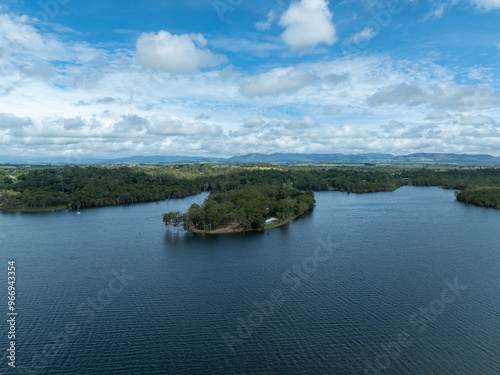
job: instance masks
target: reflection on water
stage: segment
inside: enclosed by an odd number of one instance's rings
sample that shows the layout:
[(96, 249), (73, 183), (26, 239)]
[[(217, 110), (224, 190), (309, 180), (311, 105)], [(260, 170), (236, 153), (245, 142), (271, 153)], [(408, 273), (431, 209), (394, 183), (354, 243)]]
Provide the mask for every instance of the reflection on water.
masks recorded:
[[(0, 215), (0, 253), (4, 263), (13, 258), (18, 264), (19, 317), (18, 330), (18, 365), (39, 374), (374, 374), (500, 374), (500, 292), (500, 245), (500, 212), (463, 205), (454, 200), (453, 192), (434, 188), (405, 187), (395, 192), (359, 195), (330, 192), (316, 193), (317, 206), (312, 213), (285, 226), (260, 233), (208, 235), (166, 230), (160, 216), (166, 211), (185, 211), (193, 202), (201, 203), (207, 194), (172, 201), (84, 210), (78, 216), (75, 211)], [(459, 285), (468, 285), (451, 304), (441, 299), (444, 288), (456, 279)], [(134, 277), (118, 293), (108, 292), (116, 271)], [(332, 253), (314, 253), (323, 242), (335, 245)], [(79, 326), (78, 334), (68, 335), (66, 327)], [(451, 293), (443, 294), (449, 302)]]

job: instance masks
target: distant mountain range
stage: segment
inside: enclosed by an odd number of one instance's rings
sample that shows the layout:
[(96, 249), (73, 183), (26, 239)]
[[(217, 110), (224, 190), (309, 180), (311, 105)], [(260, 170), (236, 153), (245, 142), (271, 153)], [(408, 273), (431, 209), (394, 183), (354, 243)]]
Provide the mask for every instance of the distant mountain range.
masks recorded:
[(396, 156), (391, 154), (374, 153), (362, 154), (292, 154), (276, 153), (271, 155), (259, 154), (249, 154), (241, 156), (236, 156), (225, 160), (231, 163), (257, 163), (261, 162), (272, 163), (362, 163), (417, 164), (435, 164), (454, 164), (458, 163), (463, 164), (475, 164), (500, 165), (500, 157), (496, 157), (482, 154), (476, 155), (441, 153), (417, 153), (413, 154)]
[(112, 159), (88, 158), (77, 159), (69, 158), (29, 158), (0, 157), (0, 163), (25, 164), (148, 164), (179, 163), (317, 163), (342, 163), (351, 164), (355, 163), (380, 164), (456, 164), (490, 166), (500, 166), (500, 157), (482, 154), (477, 155), (442, 153), (418, 153), (406, 155), (397, 155), (378, 153), (354, 154), (304, 154), (282, 153), (267, 154), (253, 153), (248, 155), (235, 156), (228, 158), (185, 156), (136, 156)]

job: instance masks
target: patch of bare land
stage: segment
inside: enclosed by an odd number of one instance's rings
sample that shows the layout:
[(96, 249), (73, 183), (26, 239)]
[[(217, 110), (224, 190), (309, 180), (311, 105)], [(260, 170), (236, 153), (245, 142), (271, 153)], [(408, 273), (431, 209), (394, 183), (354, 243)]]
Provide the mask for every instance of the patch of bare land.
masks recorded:
[(240, 227), (238, 223), (237, 222), (233, 222), (226, 225), (225, 225), (213, 230), (203, 230), (197, 229), (193, 227), (189, 231), (195, 233), (218, 234), (235, 233), (244, 232), (244, 229)]

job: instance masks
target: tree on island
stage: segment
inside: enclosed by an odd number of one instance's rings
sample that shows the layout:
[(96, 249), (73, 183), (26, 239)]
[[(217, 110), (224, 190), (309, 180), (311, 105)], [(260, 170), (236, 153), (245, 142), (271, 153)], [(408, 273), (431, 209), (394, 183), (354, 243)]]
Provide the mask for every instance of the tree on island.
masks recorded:
[(297, 189), (290, 188), (284, 189), (276, 185), (268, 185), (258, 184), (230, 190), (214, 192), (204, 201), (203, 205), (193, 204), (186, 213), (176, 212), (170, 212), (163, 215), (163, 220), (166, 226), (180, 227), (186, 230), (192, 230), (211, 231), (227, 225), (245, 231), (263, 231), (266, 219), (276, 217), (284, 221), (291, 220), (313, 209), (315, 203), (313, 191), (303, 192)]

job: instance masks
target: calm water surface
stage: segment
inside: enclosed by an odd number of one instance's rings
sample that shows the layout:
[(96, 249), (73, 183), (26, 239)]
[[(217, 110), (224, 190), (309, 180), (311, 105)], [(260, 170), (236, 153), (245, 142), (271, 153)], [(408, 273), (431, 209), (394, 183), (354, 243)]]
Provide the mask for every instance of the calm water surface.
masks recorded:
[[(395, 192), (359, 195), (328, 192), (316, 193), (317, 205), (313, 213), (287, 226), (262, 233), (210, 236), (168, 232), (161, 222), (161, 213), (186, 209), (194, 202), (201, 203), (207, 194), (174, 201), (84, 210), (33, 214), (0, 214), (0, 259), (4, 269), (2, 297), (6, 317), (6, 288), (7, 260), (16, 259), (18, 310), (16, 371), (9, 370), (5, 357), (0, 365), (0, 373), (27, 374), (455, 374), (500, 374), (500, 212), (463, 205), (454, 200), (453, 192), (432, 188), (405, 187)], [(0, 346), (7, 350), (6, 334), (0, 335)]]

